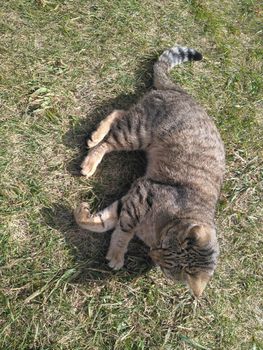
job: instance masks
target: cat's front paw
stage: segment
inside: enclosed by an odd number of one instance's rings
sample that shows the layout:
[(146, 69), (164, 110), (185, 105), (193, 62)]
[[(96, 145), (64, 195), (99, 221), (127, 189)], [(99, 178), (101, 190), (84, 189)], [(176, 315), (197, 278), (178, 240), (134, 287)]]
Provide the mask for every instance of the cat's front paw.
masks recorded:
[(109, 260), (108, 266), (115, 270), (118, 270), (122, 268), (124, 264), (124, 256), (123, 252), (120, 251), (116, 249), (109, 249), (108, 253), (107, 254), (106, 259)]
[(77, 207), (74, 211), (74, 216), (76, 221), (79, 225), (84, 224), (85, 224), (90, 216), (90, 212), (88, 203), (84, 202), (81, 203), (81, 204), (77, 206)]

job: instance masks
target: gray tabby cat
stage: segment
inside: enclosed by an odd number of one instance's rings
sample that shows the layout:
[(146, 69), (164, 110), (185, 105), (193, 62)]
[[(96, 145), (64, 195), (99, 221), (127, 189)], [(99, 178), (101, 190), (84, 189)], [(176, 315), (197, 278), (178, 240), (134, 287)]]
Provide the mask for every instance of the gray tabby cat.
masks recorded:
[(150, 247), (150, 255), (153, 260), (162, 270), (167, 277), (185, 282), (196, 297), (200, 296), (215, 269), (219, 252), (214, 221), (215, 210), (223, 177), (225, 165), (224, 147), (219, 134), (213, 122), (206, 113), (184, 90), (169, 79), (167, 72), (176, 65), (186, 61), (201, 60), (203, 56), (195, 50), (184, 47), (174, 47), (164, 52), (154, 66), (154, 89), (148, 93), (134, 106), (127, 111), (115, 110), (102, 121), (88, 142), (90, 150), (81, 166), (83, 175), (90, 177), (95, 171), (105, 154), (114, 151), (145, 150), (148, 161), (146, 174), (134, 183), (128, 194), (105, 209), (91, 216), (87, 202), (80, 204), (75, 211), (75, 219), (79, 226), (85, 229), (97, 232), (102, 232), (113, 229), (110, 246), (106, 257), (109, 261), (109, 266), (116, 270), (122, 267), (129, 242), (135, 234)]

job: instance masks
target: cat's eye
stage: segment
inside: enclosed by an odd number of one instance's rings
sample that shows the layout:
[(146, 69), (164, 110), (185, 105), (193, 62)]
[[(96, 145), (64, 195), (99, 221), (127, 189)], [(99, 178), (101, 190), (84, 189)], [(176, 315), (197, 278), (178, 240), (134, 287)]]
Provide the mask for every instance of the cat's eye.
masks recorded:
[(185, 243), (188, 245), (194, 245), (196, 241), (196, 239), (192, 237), (188, 237), (185, 239)]

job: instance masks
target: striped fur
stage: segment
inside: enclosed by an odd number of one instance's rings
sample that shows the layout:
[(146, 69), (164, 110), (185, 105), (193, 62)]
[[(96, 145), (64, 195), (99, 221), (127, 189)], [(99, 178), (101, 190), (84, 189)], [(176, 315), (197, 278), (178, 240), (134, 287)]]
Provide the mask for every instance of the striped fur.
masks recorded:
[(181, 91), (183, 91), (181, 87), (177, 86), (174, 82), (172, 82), (167, 73), (175, 66), (184, 62), (191, 61), (197, 61), (202, 59), (202, 55), (194, 49), (183, 47), (178, 46), (169, 49), (163, 52), (163, 53), (159, 58), (159, 60), (155, 63), (154, 68), (154, 86), (158, 89), (166, 90), (171, 89), (175, 89)]
[(162, 269), (166, 276), (186, 282), (194, 295), (199, 296), (213, 273), (217, 262), (218, 250), (214, 221), (215, 210), (223, 178), (225, 164), (223, 143), (213, 121), (199, 105), (184, 91), (170, 80), (168, 73), (171, 68), (180, 63), (191, 60), (200, 60), (202, 56), (195, 50), (182, 47), (177, 47), (165, 51), (154, 66), (154, 85), (156, 89), (149, 92), (134, 106), (127, 111), (116, 110), (103, 120), (88, 142), (90, 150), (82, 165), (82, 174), (88, 177), (92, 175), (105, 154), (112, 151), (120, 151), (145, 150), (148, 160), (146, 175), (135, 182), (127, 195), (99, 213), (91, 215), (86, 204), (81, 204), (75, 211), (76, 221), (81, 227), (98, 232), (114, 229), (107, 257), (110, 266), (116, 270), (122, 267), (129, 242), (135, 234), (139, 237), (151, 248), (150, 256)]

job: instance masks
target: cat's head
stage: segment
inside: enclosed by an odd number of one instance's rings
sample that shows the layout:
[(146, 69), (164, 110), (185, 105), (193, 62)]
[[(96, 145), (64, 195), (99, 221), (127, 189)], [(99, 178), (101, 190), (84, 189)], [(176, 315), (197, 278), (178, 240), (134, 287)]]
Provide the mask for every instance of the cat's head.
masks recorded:
[(154, 262), (160, 266), (166, 277), (186, 283), (193, 294), (197, 297), (201, 295), (205, 288), (215, 269), (219, 250), (217, 242), (215, 228), (206, 224), (191, 223), (188, 221), (186, 222), (179, 222), (171, 223), (162, 230), (160, 236), (160, 242), (158, 246), (150, 251), (150, 255)]

